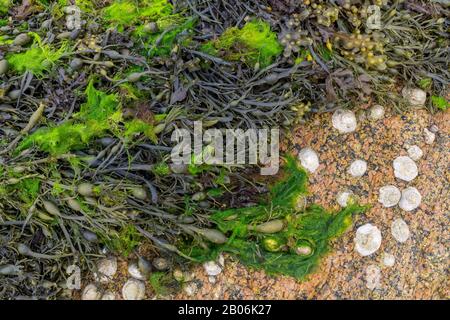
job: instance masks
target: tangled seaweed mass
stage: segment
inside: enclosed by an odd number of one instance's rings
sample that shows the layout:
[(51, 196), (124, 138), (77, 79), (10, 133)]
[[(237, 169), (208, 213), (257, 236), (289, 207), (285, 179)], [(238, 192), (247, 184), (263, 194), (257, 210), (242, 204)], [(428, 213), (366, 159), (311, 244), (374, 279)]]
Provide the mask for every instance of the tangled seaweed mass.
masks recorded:
[[(150, 259), (162, 256), (173, 265), (209, 261), (224, 251), (237, 257), (246, 265), (274, 274), (286, 274), (302, 280), (312, 272), (329, 248), (329, 243), (351, 225), (353, 215), (365, 210), (354, 203), (334, 215), (315, 205), (298, 206), (306, 196), (306, 172), (287, 154), (281, 175), (267, 187), (268, 182), (256, 177), (256, 166), (242, 167), (222, 165), (177, 165), (170, 162), (171, 134), (176, 127), (192, 130), (192, 122), (202, 120), (204, 127), (219, 129), (281, 127), (286, 130), (305, 121), (309, 113), (334, 110), (338, 107), (353, 107), (364, 102), (382, 103), (388, 100), (400, 110), (406, 106), (400, 92), (403, 86), (419, 87), (428, 93), (427, 108), (433, 112), (448, 109), (449, 62), (448, 5), (444, 1), (322, 0), (192, 0), (92, 1), (0, 0), (0, 298), (17, 299), (27, 297), (46, 299), (70, 297), (72, 293), (66, 286), (68, 265), (77, 265), (85, 272), (95, 272), (95, 261), (107, 252), (123, 255), (136, 254), (140, 244), (147, 243), (152, 249)], [(159, 274), (149, 281), (157, 283)]]

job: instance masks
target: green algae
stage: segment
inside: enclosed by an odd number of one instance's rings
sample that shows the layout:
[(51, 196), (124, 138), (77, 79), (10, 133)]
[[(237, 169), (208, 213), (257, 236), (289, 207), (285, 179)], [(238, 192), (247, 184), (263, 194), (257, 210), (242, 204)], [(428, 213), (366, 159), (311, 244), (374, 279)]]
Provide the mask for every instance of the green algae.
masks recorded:
[(138, 22), (143, 19), (145, 20), (155, 21), (163, 17), (171, 15), (174, 7), (166, 0), (155, 0), (133, 1), (117, 1), (117, 0), (103, 10), (103, 19), (111, 24), (123, 27), (125, 26), (129, 26)]
[(159, 56), (168, 56), (177, 42), (180, 34), (187, 31), (192, 30), (196, 23), (196, 19), (192, 18), (185, 18), (181, 20), (176, 19), (170, 24), (166, 24), (166, 26), (161, 30), (165, 30), (158, 33), (149, 35), (146, 43), (149, 48), (146, 54), (150, 57)]
[(20, 199), (25, 203), (29, 205), (31, 205), (36, 199), (39, 196), (40, 192), (41, 182), (39, 179), (35, 178), (25, 178), (27, 179), (22, 179), (15, 187), (16, 190), (14, 191), (18, 193)]
[(104, 242), (108, 248), (115, 252), (120, 254), (125, 257), (129, 256), (133, 251), (142, 241), (142, 237), (140, 233), (136, 229), (133, 225), (126, 225), (120, 229), (117, 233), (113, 234), (110, 239), (103, 239), (103, 243)]
[(269, 23), (259, 19), (257, 19), (246, 23), (241, 29), (234, 27), (229, 28), (217, 39), (206, 43), (201, 46), (201, 50), (212, 55), (221, 56), (230, 61), (242, 61), (251, 65), (258, 63), (263, 67), (270, 65), (273, 61), (283, 50), (281, 44), (278, 42), (276, 33), (272, 32)]
[(150, 275), (149, 280), (150, 285), (157, 296), (162, 296), (166, 295), (169, 291), (167, 287), (167, 282), (171, 280), (170, 279), (168, 274), (163, 272), (154, 272)]
[(441, 96), (432, 96), (431, 98), (433, 106), (440, 110), (445, 111), (450, 107), (450, 103), (448, 100)]
[(115, 94), (108, 95), (105, 93), (94, 88), (93, 81), (90, 81), (86, 90), (87, 102), (81, 106), (80, 112), (74, 115), (74, 119), (68, 121), (60, 125), (38, 129), (38, 130), (23, 140), (21, 144), (18, 146), (17, 151), (24, 150), (36, 145), (40, 149), (53, 155), (58, 155), (66, 153), (72, 150), (76, 150), (81, 148), (88, 144), (94, 138), (102, 137), (108, 129), (112, 127), (111, 118), (119, 108), (119, 102)]
[[(121, 105), (116, 94), (107, 94), (95, 88), (93, 79), (88, 84), (85, 92), (87, 97), (86, 103), (82, 104), (79, 112), (75, 114), (71, 119), (61, 124), (42, 128), (39, 129), (24, 139), (19, 145), (15, 151), (19, 152), (34, 146), (45, 152), (55, 155), (59, 155), (67, 153), (71, 151), (81, 149), (90, 143), (93, 139), (103, 137), (110, 133), (129, 140), (137, 134), (143, 134), (156, 143), (157, 137), (154, 131), (154, 126), (138, 119), (134, 119), (126, 121), (123, 120)], [(164, 119), (166, 115), (159, 115), (155, 118), (158, 122)]]
[[(75, 5), (80, 8), (81, 11), (84, 12), (88, 13), (93, 12), (95, 8), (95, 3), (94, 5), (93, 1), (87, 0), (75, 0)], [(70, 0), (58, 0), (58, 5), (61, 7), (70, 6), (72, 5)], [(48, 1), (48, 4), (50, 4), (50, 1)]]
[(12, 1), (10, 0), (0, 0), (0, 15), (3, 15), (7, 14), (12, 3)]
[[(31, 207), (39, 195), (40, 195), (41, 183), (40, 179), (33, 177), (27, 178), (18, 178), (18, 182), (13, 184), (5, 185), (0, 188), (0, 197), (5, 198), (11, 197), (13, 194), (19, 198), (24, 205), (21, 209), (23, 208), (27, 210), (30, 206)], [(14, 176), (21, 176), (19, 175), (11, 175)], [(21, 212), (25, 212), (22, 209)]]
[(109, 23), (118, 25), (123, 26), (128, 25), (136, 21), (139, 16), (138, 13), (138, 9), (135, 3), (131, 1), (115, 1), (114, 3), (107, 7), (103, 10), (103, 18)]
[(125, 126), (125, 130), (124, 135), (126, 138), (130, 138), (136, 134), (140, 134), (143, 133), (146, 137), (150, 138), (153, 142), (157, 142), (157, 137), (154, 130), (154, 126), (143, 121), (139, 119), (134, 119), (124, 124), (126, 125)]
[[(196, 20), (173, 12), (173, 6), (166, 0), (148, 0), (139, 2), (131, 1), (116, 1), (103, 10), (103, 18), (107, 23), (117, 26), (120, 31), (125, 27), (130, 26), (135, 26), (133, 33), (134, 36), (143, 40), (147, 49), (147, 54), (149, 57), (160, 56), (165, 56), (169, 54), (173, 48), (180, 34), (194, 27)], [(147, 30), (147, 25), (150, 21), (156, 23), (157, 31)]]
[(21, 73), (28, 71), (37, 76), (43, 76), (44, 72), (49, 71), (52, 67), (62, 56), (68, 49), (67, 43), (64, 42), (58, 50), (54, 50), (50, 45), (43, 44), (41, 38), (36, 33), (29, 33), (34, 39), (33, 45), (23, 53), (11, 54), (7, 56), (8, 63), (10, 64), (11, 68)]
[[(187, 247), (185, 253), (200, 262), (216, 259), (220, 253), (225, 252), (235, 256), (245, 265), (258, 269), (263, 269), (269, 274), (282, 274), (291, 276), (299, 279), (303, 279), (317, 268), (321, 258), (330, 250), (330, 241), (343, 234), (352, 223), (352, 216), (363, 212), (367, 208), (353, 204), (335, 214), (330, 213), (319, 206), (313, 205), (301, 211), (294, 205), (296, 199), (306, 195), (307, 173), (300, 168), (293, 157), (287, 157), (284, 169), (286, 178), (272, 187), (269, 201), (265, 204), (248, 207), (218, 211), (211, 216), (211, 221), (215, 222), (219, 230), (230, 237), (224, 245), (210, 245), (207, 250), (196, 244)], [(254, 231), (251, 227), (274, 219), (282, 219), (285, 225), (283, 230), (274, 234), (265, 234)], [(298, 254), (295, 249), (300, 247), (306, 247), (311, 251), (306, 254)]]
[(155, 175), (160, 176), (166, 176), (170, 174), (170, 169), (169, 165), (165, 162), (158, 162), (154, 167), (152, 171)]

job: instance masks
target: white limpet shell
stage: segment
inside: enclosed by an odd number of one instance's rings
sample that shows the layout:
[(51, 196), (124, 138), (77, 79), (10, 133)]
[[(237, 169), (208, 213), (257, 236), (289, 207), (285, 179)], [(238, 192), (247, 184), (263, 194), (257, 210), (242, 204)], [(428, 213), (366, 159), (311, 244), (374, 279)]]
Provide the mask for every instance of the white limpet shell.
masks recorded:
[(342, 207), (346, 207), (348, 204), (350, 199), (353, 194), (351, 191), (347, 191), (348, 190), (340, 192), (339, 192), (337, 196), (337, 200), (338, 204)]
[(403, 190), (402, 189), (402, 194), (401, 198), (399, 202), (399, 207), (404, 210), (407, 211), (411, 211), (419, 207), (421, 203), (422, 197), (418, 190), (414, 187), (409, 187)]
[(408, 102), (411, 106), (421, 106), (425, 105), (426, 100), (427, 96), (426, 92), (420, 89), (404, 87), (402, 90), (402, 95)]
[(423, 152), (420, 147), (416, 146), (418, 145), (412, 145), (414, 146), (409, 146), (407, 150), (409, 156), (412, 160), (417, 161), (423, 156)]
[(205, 271), (208, 276), (215, 276), (219, 275), (222, 271), (222, 268), (214, 261), (207, 261), (209, 262), (205, 262), (203, 265)]
[(101, 294), (99, 290), (95, 284), (89, 284), (83, 290), (81, 299), (84, 300), (100, 300), (101, 296)]
[(127, 281), (124, 285), (122, 289), (122, 296), (124, 300), (140, 300), (144, 299), (145, 295), (145, 285), (142, 281), (132, 278)]
[(110, 291), (106, 291), (103, 295), (101, 299), (102, 300), (116, 300), (116, 297), (114, 293)]
[(298, 158), (301, 164), (305, 169), (311, 173), (315, 172), (319, 166), (319, 158), (317, 154), (313, 149), (309, 147), (305, 147), (300, 152), (299, 151)]
[(333, 113), (332, 120), (333, 127), (339, 131), (341, 133), (349, 133), (355, 131), (357, 126), (357, 121), (354, 112), (350, 111), (351, 110), (338, 109)]
[(189, 296), (193, 296), (198, 290), (199, 289), (196, 283), (194, 282), (189, 282), (191, 283), (187, 283), (183, 288), (184, 292)]
[(358, 253), (363, 256), (368, 256), (374, 253), (380, 248), (382, 239), (381, 233), (379, 229), (375, 226), (369, 223), (358, 228), (356, 232), (355, 241), (355, 248)]
[(390, 267), (394, 266), (395, 262), (395, 256), (389, 253), (384, 253), (383, 258), (383, 265), (389, 267)]
[(380, 105), (375, 105), (369, 109), (369, 118), (372, 120), (378, 120), (383, 118), (385, 113), (384, 107)]
[(391, 233), (394, 238), (399, 242), (401, 243), (405, 242), (409, 239), (410, 235), (409, 227), (408, 226), (404, 220), (400, 218), (398, 218), (392, 222), (391, 227)]
[(213, 276), (209, 276), (208, 279), (209, 283), (214, 284), (216, 283), (216, 278)]
[(145, 275), (141, 272), (137, 264), (135, 263), (131, 263), (128, 267), (128, 272), (134, 279), (141, 280), (146, 280), (146, 279)]
[(98, 281), (102, 282), (106, 282), (110, 281), (112, 277), (116, 274), (117, 270), (117, 258), (115, 257), (108, 257), (110, 258), (105, 258), (99, 261), (97, 265), (97, 271), (94, 275), (95, 279)]
[(398, 204), (401, 198), (401, 192), (396, 186), (390, 185), (386, 185), (388, 186), (384, 186), (379, 189), (379, 195), (378, 202), (382, 203), (384, 207), (388, 208), (394, 206)]
[(350, 166), (348, 169), (348, 173), (354, 177), (360, 177), (364, 175), (367, 169), (367, 163), (363, 160), (355, 160)]
[(406, 156), (398, 156), (393, 162), (394, 173), (395, 177), (408, 182), (413, 180), (413, 179), (417, 177), (418, 173), (418, 168), (416, 164), (410, 157)]
[(373, 290), (379, 287), (380, 287), (381, 273), (381, 271), (379, 267), (375, 265), (370, 265), (366, 267), (365, 278), (366, 282), (366, 286), (369, 290)]

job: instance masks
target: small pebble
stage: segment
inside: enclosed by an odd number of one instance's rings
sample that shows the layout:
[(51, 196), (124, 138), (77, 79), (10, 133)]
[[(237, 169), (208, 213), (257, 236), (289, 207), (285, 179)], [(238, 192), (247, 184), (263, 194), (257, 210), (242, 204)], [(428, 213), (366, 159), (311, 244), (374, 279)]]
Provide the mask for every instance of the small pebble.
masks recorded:
[(122, 295), (124, 300), (143, 300), (145, 296), (145, 286), (144, 282), (141, 281), (136, 279), (129, 279), (124, 285), (122, 289)]
[(13, 42), (14, 45), (18, 46), (22, 46), (27, 44), (32, 40), (30, 36), (26, 33), (22, 33), (22, 34), (17, 35)]
[(436, 137), (435, 133), (432, 132), (426, 128), (424, 130), (424, 135), (425, 143), (430, 145), (434, 143)]
[(222, 268), (214, 261), (207, 261), (209, 262), (205, 262), (203, 265), (205, 271), (208, 276), (215, 276), (219, 275), (222, 271)]
[(379, 267), (375, 265), (368, 265), (366, 269), (366, 277), (365, 275), (366, 281), (366, 286), (369, 290), (373, 290), (380, 287), (381, 273), (381, 271)]
[(187, 166), (186, 164), (177, 164), (173, 163), (169, 165), (171, 171), (176, 174), (181, 174), (186, 172), (188, 167)]
[(7, 60), (5, 59), (1, 60), (0, 61), (0, 76), (4, 74), (8, 71), (9, 65)]
[(417, 161), (423, 156), (423, 151), (416, 145), (412, 145), (414, 146), (410, 146), (407, 151), (409, 156), (412, 160)]
[(433, 133), (437, 133), (439, 132), (439, 128), (435, 125), (432, 125), (429, 130), (431, 130), (429, 131)]
[(362, 177), (365, 173), (367, 169), (367, 163), (363, 160), (355, 160), (350, 166), (348, 170), (348, 173), (354, 177)]
[(399, 203), (399, 207), (404, 210), (407, 211), (411, 211), (419, 207), (420, 206), (422, 197), (418, 190), (414, 187), (409, 187), (403, 190), (402, 191), (402, 195)]
[(15, 89), (17, 90), (12, 90), (8, 93), (8, 97), (13, 100), (17, 100), (20, 96), (21, 94), (21, 90), (19, 89)]
[(333, 127), (339, 131), (341, 133), (349, 133), (355, 131), (357, 126), (357, 121), (354, 112), (350, 111), (351, 110), (338, 109), (333, 113), (332, 120)]
[(101, 298), (101, 294), (99, 290), (96, 285), (92, 284), (88, 284), (83, 290), (81, 299), (84, 300), (98, 300)]
[(393, 162), (394, 173), (395, 177), (405, 181), (411, 181), (418, 176), (418, 168), (414, 161), (409, 157), (407, 156), (398, 156)]
[(409, 88), (405, 87), (402, 91), (402, 95), (411, 106), (424, 106), (425, 104), (427, 95), (426, 92), (420, 89), (413, 88)]
[(82, 60), (78, 58), (74, 58), (70, 63), (69, 65), (72, 70), (76, 70), (80, 69), (83, 65), (83, 61)]
[(390, 267), (394, 266), (395, 262), (395, 256), (389, 253), (384, 253), (383, 258), (383, 265), (389, 267)]
[(305, 169), (311, 173), (313, 173), (318, 169), (319, 165), (319, 158), (317, 154), (314, 150), (309, 147), (305, 147), (299, 152), (298, 157), (299, 160), (301, 164)]
[(116, 274), (117, 270), (117, 258), (115, 257), (109, 257), (111, 258), (106, 258), (99, 261), (97, 265), (97, 269), (98, 269), (94, 276), (96, 280), (102, 282), (106, 282), (110, 281), (112, 277)]
[(384, 107), (380, 105), (375, 105), (369, 109), (369, 118), (372, 120), (378, 120), (383, 118), (385, 113)]
[(356, 232), (355, 241), (355, 248), (358, 253), (363, 256), (367, 256), (372, 254), (380, 248), (382, 239), (381, 233), (379, 229), (375, 226), (369, 223), (358, 228)]
[(409, 239), (410, 235), (409, 227), (408, 226), (404, 220), (400, 218), (398, 218), (392, 222), (391, 227), (391, 233), (394, 238), (399, 242), (401, 243), (405, 242)]
[(337, 200), (338, 204), (342, 207), (346, 207), (347, 206), (350, 199), (351, 199), (352, 193), (351, 191), (343, 191), (337, 194)]
[(134, 198), (141, 200), (146, 200), (148, 197), (147, 191), (142, 187), (135, 187), (131, 189), (131, 192)]
[(384, 207), (388, 208), (397, 205), (400, 200), (401, 196), (401, 194), (400, 190), (396, 187), (392, 185), (388, 185), (379, 189), (379, 197), (378, 202), (382, 203)]

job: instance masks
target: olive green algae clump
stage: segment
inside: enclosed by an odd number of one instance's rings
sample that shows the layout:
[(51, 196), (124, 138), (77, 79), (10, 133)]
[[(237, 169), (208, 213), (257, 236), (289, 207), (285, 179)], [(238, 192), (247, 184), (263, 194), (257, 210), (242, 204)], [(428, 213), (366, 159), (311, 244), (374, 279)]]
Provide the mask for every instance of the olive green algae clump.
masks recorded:
[(278, 42), (276, 33), (272, 32), (268, 23), (262, 20), (258, 19), (246, 23), (241, 29), (234, 27), (227, 29), (218, 39), (210, 41), (202, 46), (202, 50), (207, 53), (214, 55), (219, 55), (230, 61), (238, 61), (242, 60), (251, 65), (258, 63), (263, 67), (270, 65), (274, 60), (283, 50), (281, 44)]
[(198, 245), (194, 245), (186, 250), (188, 255), (199, 261), (215, 260), (220, 253), (225, 252), (235, 256), (244, 264), (259, 269), (264, 269), (267, 273), (288, 275), (299, 279), (303, 279), (317, 268), (321, 258), (330, 250), (330, 241), (341, 235), (352, 225), (352, 215), (364, 212), (366, 208), (355, 204), (349, 206), (335, 214), (329, 213), (319, 206), (313, 205), (303, 210), (296, 209), (296, 200), (305, 196), (307, 177), (306, 172), (300, 168), (293, 157), (288, 157), (285, 169), (286, 178), (272, 188), (270, 199), (266, 204), (246, 208), (232, 209), (217, 212), (211, 216), (211, 220), (215, 222), (219, 230), (229, 237), (225, 243), (212, 245), (205, 249)]

